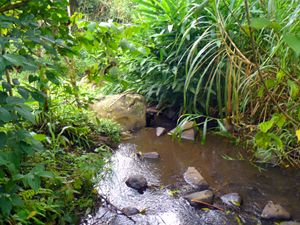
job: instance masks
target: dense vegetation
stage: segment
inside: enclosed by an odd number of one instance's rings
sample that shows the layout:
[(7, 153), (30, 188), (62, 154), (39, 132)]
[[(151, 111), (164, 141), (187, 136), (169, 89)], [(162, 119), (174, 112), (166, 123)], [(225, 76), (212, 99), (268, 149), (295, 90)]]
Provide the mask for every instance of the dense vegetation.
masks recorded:
[[(73, 15), (68, 15), (66, 8), (69, 3), (65, 0), (0, 1), (0, 83), (0, 222), (12, 224), (76, 223), (81, 215), (88, 214), (96, 203), (96, 194), (93, 190), (96, 175), (105, 165), (111, 149), (111, 144), (119, 141), (119, 128), (113, 122), (95, 118), (84, 108), (101, 92), (109, 94), (130, 91), (141, 93), (151, 102), (157, 104), (157, 109), (174, 108), (183, 121), (194, 120), (203, 127), (204, 140), (209, 122), (214, 120), (223, 131), (225, 122), (243, 130), (243, 135), (250, 134), (248, 140), (254, 155), (261, 154), (266, 161), (278, 156), (277, 165), (299, 166), (300, 113), (299, 94), (299, 62), (300, 42), (299, 37), (300, 5), (297, 0), (280, 1), (268, 0), (233, 0), (229, 1), (221, 0), (191, 1), (187, 0), (135, 0), (120, 7), (121, 1), (71, 1)], [(91, 81), (98, 83), (107, 82), (100, 89), (85, 90), (77, 86), (77, 80), (85, 75)]]

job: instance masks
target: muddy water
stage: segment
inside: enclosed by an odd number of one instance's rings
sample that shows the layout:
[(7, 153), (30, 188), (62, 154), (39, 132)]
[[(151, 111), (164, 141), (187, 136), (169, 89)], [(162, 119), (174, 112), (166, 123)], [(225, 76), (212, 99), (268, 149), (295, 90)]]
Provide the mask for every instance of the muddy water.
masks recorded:
[[(123, 142), (112, 159), (112, 176), (103, 181), (99, 185), (99, 192), (105, 194), (112, 203), (119, 208), (130, 206), (135, 207), (141, 210), (145, 209), (145, 214), (131, 216), (138, 224), (159, 224), (178, 225), (207, 224), (217, 225), (228, 224), (239, 224), (234, 214), (227, 214), (218, 210), (202, 210), (192, 207), (183, 199), (178, 196), (171, 196), (167, 191), (179, 189), (186, 184), (182, 176), (189, 166), (194, 166), (206, 180), (215, 194), (214, 204), (223, 207), (219, 197), (228, 193), (237, 192), (244, 198), (241, 212), (237, 214), (241, 224), (274, 224), (271, 222), (259, 221), (259, 216), (264, 205), (270, 200), (283, 206), (292, 216), (294, 220), (300, 221), (300, 171), (276, 168), (267, 168), (267, 171), (260, 171), (248, 162), (240, 160), (232, 161), (225, 160), (221, 155), (226, 155), (233, 158), (237, 158), (239, 153), (245, 156), (244, 150), (235, 146), (225, 139), (216, 135), (208, 136), (204, 147), (199, 140), (194, 142), (184, 140), (180, 143), (168, 135), (156, 137), (154, 128), (147, 128), (133, 134), (132, 138)], [(108, 211), (106, 207), (101, 207), (96, 215), (89, 220), (88, 224), (134, 224), (131, 220), (114, 212), (114, 210)], [(125, 180), (132, 174), (142, 174), (146, 179), (151, 187), (142, 195), (125, 185)], [(138, 152), (151, 152), (156, 151), (160, 154), (160, 159), (141, 160), (131, 154)]]

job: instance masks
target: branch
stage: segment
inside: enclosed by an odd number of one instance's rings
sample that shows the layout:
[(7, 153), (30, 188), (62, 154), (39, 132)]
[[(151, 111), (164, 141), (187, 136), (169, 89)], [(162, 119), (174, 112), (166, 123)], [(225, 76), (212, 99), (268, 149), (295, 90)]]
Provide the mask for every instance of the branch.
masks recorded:
[(200, 201), (195, 200), (191, 200), (191, 202), (199, 203), (202, 204), (215, 208), (220, 210), (225, 211), (224, 209), (210, 204)]
[(22, 2), (10, 5), (0, 8), (0, 13), (1, 13), (11, 10), (19, 9), (19, 8), (28, 4), (30, 0), (25, 0)]

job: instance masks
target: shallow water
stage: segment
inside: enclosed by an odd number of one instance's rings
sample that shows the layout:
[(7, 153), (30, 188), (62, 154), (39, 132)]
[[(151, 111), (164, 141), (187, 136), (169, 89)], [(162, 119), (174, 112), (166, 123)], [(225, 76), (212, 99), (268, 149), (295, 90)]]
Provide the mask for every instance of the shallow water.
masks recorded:
[[(170, 225), (215, 224), (238, 224), (236, 217), (219, 210), (211, 210), (207, 211), (193, 208), (180, 196), (171, 196), (167, 191), (182, 187), (185, 183), (183, 175), (189, 166), (195, 167), (206, 180), (214, 193), (214, 204), (223, 207), (218, 197), (228, 193), (237, 192), (244, 198), (241, 212), (237, 214), (242, 224), (258, 224), (259, 216), (264, 205), (270, 200), (283, 206), (292, 216), (294, 220), (300, 221), (300, 171), (270, 167), (265, 171), (260, 171), (248, 162), (240, 160), (232, 161), (225, 160), (221, 155), (226, 155), (233, 158), (238, 158), (239, 153), (245, 155), (244, 150), (234, 145), (227, 140), (216, 135), (208, 136), (204, 147), (199, 140), (193, 142), (184, 140), (180, 143), (176, 140), (172, 141), (172, 137), (168, 135), (157, 137), (154, 128), (147, 128), (133, 134), (132, 138), (123, 142), (112, 158), (112, 176), (99, 183), (99, 192), (106, 195), (113, 204), (119, 208), (131, 206), (141, 210), (145, 209), (145, 214), (139, 214), (131, 217), (139, 224), (165, 224)], [(135, 224), (123, 215), (117, 214), (114, 210), (108, 211), (106, 207), (101, 207), (96, 215), (89, 219), (88, 224)], [(144, 194), (140, 194), (136, 191), (126, 186), (125, 179), (134, 174), (141, 174), (146, 178), (150, 187)], [(160, 159), (149, 159), (141, 160), (131, 154), (139, 152), (159, 152)], [(263, 224), (274, 224), (271, 222), (259, 221)]]

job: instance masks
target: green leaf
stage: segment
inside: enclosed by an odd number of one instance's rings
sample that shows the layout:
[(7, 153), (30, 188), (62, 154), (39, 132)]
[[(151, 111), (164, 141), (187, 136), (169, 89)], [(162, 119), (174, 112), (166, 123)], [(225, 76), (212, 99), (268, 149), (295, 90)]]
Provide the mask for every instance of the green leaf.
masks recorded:
[(92, 32), (94, 31), (98, 24), (94, 22), (91, 22), (88, 26), (87, 24), (87, 28)]
[(13, 84), (16, 85), (20, 85), (20, 81), (19, 83), (18, 79), (12, 79)]
[(264, 149), (266, 149), (268, 146), (270, 142), (271, 138), (272, 137), (267, 136), (266, 134), (262, 133), (258, 132), (260, 133), (257, 133), (255, 138), (257, 145)]
[(203, 10), (206, 5), (211, 1), (209, 0), (207, 0), (201, 3), (201, 4), (196, 7), (196, 9), (193, 14), (195, 19), (197, 19)]
[(256, 18), (254, 19), (253, 19), (250, 25), (251, 26), (257, 29), (261, 29), (266, 26), (269, 26), (271, 23), (272, 22), (267, 19), (263, 18)]
[(27, 178), (28, 183), (31, 188), (36, 192), (34, 193), (37, 193), (39, 188), (40, 188), (41, 181), (39, 177), (36, 175), (29, 174)]
[(280, 71), (278, 72), (276, 77), (278, 82), (280, 82), (282, 77), (286, 75), (285, 74), (283, 71)]
[(11, 96), (10, 96), (6, 98), (6, 103), (9, 104), (24, 104), (25, 102), (25, 100), (19, 97)]
[(9, 198), (2, 196), (0, 199), (0, 207), (2, 210), (3, 211), (8, 215), (10, 214), (12, 207), (12, 203)]
[(23, 142), (20, 142), (20, 145), (22, 149), (24, 152), (32, 157), (34, 157), (34, 152), (31, 146), (31, 145), (28, 144)]
[(55, 75), (55, 74), (48, 70), (46, 72), (46, 77), (53, 83), (58, 86), (60, 85), (60, 83), (57, 79)]
[(113, 66), (109, 71), (110, 76), (114, 78), (118, 76), (119, 75), (119, 71), (117, 66)]
[[(0, 166), (4, 165), (7, 166), (7, 164), (5, 160), (0, 156)], [(0, 147), (0, 149), (1, 149), (1, 148)]]
[(128, 39), (133, 35), (133, 33), (132, 29), (128, 27), (124, 32), (125, 37)]
[(148, 23), (142, 22), (142, 25), (141, 23), (142, 28), (147, 29), (151, 28), (150, 27), (150, 25)]
[(273, 126), (274, 120), (270, 120), (270, 121), (260, 123), (259, 126), (260, 126), (260, 130), (264, 133), (268, 132), (269, 129)]
[(46, 103), (45, 102), (45, 99), (43, 95), (41, 93), (37, 92), (31, 92), (32, 97), (37, 101), (42, 104)]
[(128, 46), (128, 47), (132, 53), (133, 52), (136, 50), (136, 49), (135, 45), (132, 43), (131, 42)]
[(283, 144), (281, 140), (276, 135), (272, 133), (268, 133), (267, 135), (269, 135), (267, 136), (275, 140), (276, 144), (276, 148), (280, 150), (284, 149), (283, 148)]
[(5, 121), (3, 122), (9, 123), (11, 118), (10, 115), (9, 111), (2, 107), (0, 107), (0, 120)]
[(4, 58), (8, 61), (13, 65), (23, 65), (23, 60), (24, 60), (21, 56), (12, 54), (6, 54), (2, 56), (4, 57), (2, 58)]
[(147, 50), (143, 49), (145, 48), (139, 47), (140, 48), (136, 49), (144, 55), (147, 55), (148, 54)]
[(41, 177), (50, 178), (54, 178), (54, 176), (51, 172), (47, 171), (42, 171), (37, 174), (37, 175)]
[(132, 31), (137, 34), (140, 32), (141, 28), (140, 26), (131, 26)]
[(7, 92), (11, 90), (10, 89), (12, 88), (12, 85), (6, 82), (2, 82), (2, 84), (3, 90)]
[(16, 194), (12, 194), (11, 197), (12, 203), (17, 206), (21, 207), (25, 206), (24, 201)]
[(19, 93), (23, 98), (27, 100), (29, 98), (29, 94), (31, 92), (27, 89), (23, 87), (18, 87), (17, 89)]
[(125, 38), (121, 39), (121, 41), (119, 43), (120, 48), (121, 47), (123, 51), (126, 49), (129, 44), (128, 40)]
[(15, 108), (18, 114), (24, 118), (26, 120), (31, 122), (35, 124), (36, 123), (35, 118), (32, 113), (24, 108), (23, 108), (16, 106)]
[(296, 97), (299, 92), (299, 88), (293, 81), (288, 79), (287, 83), (290, 87), (290, 96), (292, 99)]
[(286, 118), (282, 113), (278, 114), (280, 113), (276, 113), (272, 115), (272, 120), (274, 120), (274, 124), (281, 129), (284, 124), (286, 120)]
[(46, 139), (46, 135), (44, 134), (35, 134), (37, 135), (33, 135), (33, 138), (38, 141), (44, 141)]
[(5, 59), (4, 61), (3, 57), (0, 57), (0, 73), (1, 75), (2, 71), (4, 71), (6, 66)]
[(266, 85), (268, 89), (272, 88), (276, 85), (275, 81), (271, 80), (266, 80)]
[(284, 34), (283, 35), (283, 40), (298, 54), (300, 51), (300, 41), (297, 37), (292, 34), (288, 33)]

